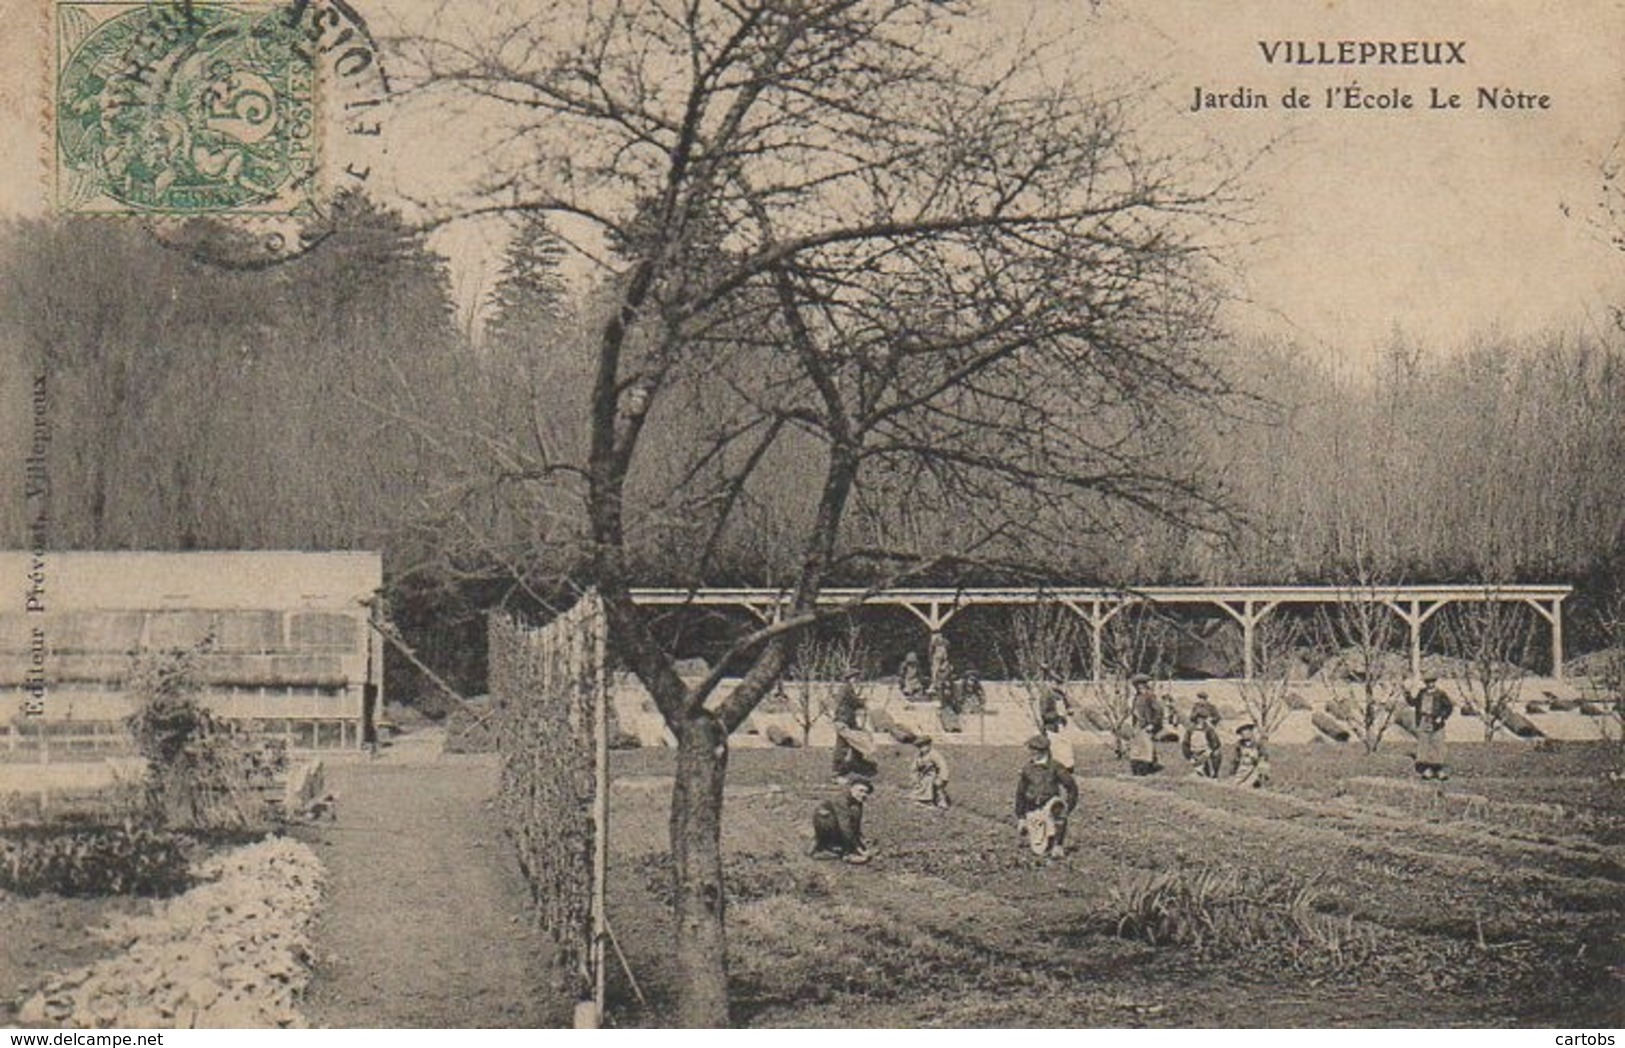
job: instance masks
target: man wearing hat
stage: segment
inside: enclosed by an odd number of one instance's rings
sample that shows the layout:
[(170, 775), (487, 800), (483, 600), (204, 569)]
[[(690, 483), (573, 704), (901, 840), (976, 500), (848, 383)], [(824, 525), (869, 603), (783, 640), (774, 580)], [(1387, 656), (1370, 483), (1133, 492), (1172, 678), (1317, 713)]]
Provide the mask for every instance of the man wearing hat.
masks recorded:
[(910, 796), (916, 803), (946, 809), (951, 803), (948, 791), (949, 771), (948, 764), (944, 756), (934, 748), (933, 741), (929, 735), (920, 735), (915, 738), (916, 756), (913, 767), (914, 781)]
[(863, 697), (855, 685), (860, 675), (856, 668), (850, 668), (843, 674), (843, 682), (831, 717), (836, 733), (833, 756), (833, 770), (837, 780), (850, 775), (872, 775), (877, 769), (865, 751), (865, 734), (862, 723), (865, 705)]
[(1132, 730), (1129, 741), (1130, 772), (1137, 776), (1149, 775), (1157, 771), (1156, 737), (1162, 728), (1162, 706), (1152, 689), (1149, 676), (1137, 672), (1131, 679), (1134, 691), (1130, 712)]
[(1065, 717), (1057, 713), (1044, 721), (1043, 726), (1044, 735), (1049, 745), (1050, 759), (1068, 773), (1074, 772), (1076, 763), (1076, 748), (1064, 732), (1067, 722)]
[(1184, 732), (1181, 744), (1182, 754), (1200, 776), (1210, 779), (1218, 779), (1222, 757), (1220, 740), (1215, 723), (1209, 716), (1207, 709), (1202, 708), (1200, 702), (1193, 708), (1189, 724)]
[(966, 669), (957, 682), (957, 688), (959, 695), (958, 705), (961, 712), (968, 713), (981, 713), (985, 711), (986, 705), (985, 691), (977, 671), (973, 669)]
[(1204, 717), (1211, 726), (1217, 728), (1222, 721), (1218, 710), (1211, 700), (1209, 693), (1205, 691), (1198, 691), (1190, 712), (1190, 717), (1193, 722), (1199, 717)]
[(1048, 740), (1042, 735), (1035, 735), (1026, 742), (1029, 759), (1022, 769), (1018, 780), (1015, 803), (1015, 813), (1018, 825), (1029, 846), (1036, 853), (1056, 857), (1064, 856), (1064, 843), (1068, 816), (1077, 804), (1078, 790), (1073, 776), (1050, 758)]
[(1423, 687), (1408, 700), (1415, 714), (1417, 743), (1414, 768), (1423, 779), (1445, 780), (1450, 776), (1445, 762), (1444, 741), (1444, 725), (1454, 711), (1454, 703), (1437, 684), (1437, 674), (1429, 673), (1423, 676)]
[(1267, 753), (1258, 737), (1256, 725), (1249, 722), (1238, 726), (1236, 730), (1237, 738), (1232, 782), (1238, 785), (1260, 788), (1268, 784), (1271, 777)]
[(872, 857), (872, 849), (862, 832), (862, 821), (865, 802), (873, 791), (873, 784), (865, 777), (853, 777), (840, 796), (822, 801), (815, 810), (813, 820), (815, 842), (810, 855), (814, 858), (839, 858), (849, 863), (858, 864), (868, 863)]

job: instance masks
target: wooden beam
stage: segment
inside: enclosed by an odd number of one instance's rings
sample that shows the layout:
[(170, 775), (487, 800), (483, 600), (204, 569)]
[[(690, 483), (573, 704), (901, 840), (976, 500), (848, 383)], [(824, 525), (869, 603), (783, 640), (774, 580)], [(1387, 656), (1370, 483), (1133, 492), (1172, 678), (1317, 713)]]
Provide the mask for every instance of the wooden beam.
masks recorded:
[(1257, 624), (1279, 604), (1278, 600), (1258, 601), (1244, 598), (1241, 602), (1242, 608), (1238, 611), (1229, 600), (1218, 600), (1212, 601), (1231, 615), (1242, 626), (1243, 638), (1243, 680), (1253, 680), (1255, 671), (1255, 641)]
[(1083, 602), (1073, 598), (1061, 598), (1060, 602), (1084, 619), (1090, 631), (1091, 641), (1091, 678), (1096, 684), (1104, 680), (1103, 631), (1108, 622), (1126, 606), (1127, 601), (1120, 599), (1105, 600), (1097, 599), (1088, 601), (1088, 610), (1084, 611)]
[[(1441, 607), (1454, 602), (1529, 603), (1552, 627), (1553, 676), (1561, 680), (1563, 647), (1561, 603), (1574, 589), (1566, 585), (1517, 584), (1513, 585), (1404, 585), (1352, 588), (1331, 586), (1179, 586), (1114, 589), (1060, 587), (956, 588), (908, 588), (874, 591), (849, 588), (825, 588), (818, 597), (821, 605), (857, 603), (905, 607), (935, 634), (962, 608), (972, 605), (1031, 605), (1057, 600), (1087, 620), (1092, 633), (1092, 661), (1096, 680), (1104, 678), (1103, 627), (1129, 602), (1168, 604), (1218, 604), (1243, 627), (1245, 674), (1252, 677), (1257, 626), (1264, 616), (1281, 604), (1380, 603), (1390, 608), (1410, 626), (1412, 675), (1421, 675), (1421, 628)], [(743, 606), (767, 623), (777, 620), (786, 597), (784, 590), (737, 587), (708, 589), (632, 589), (633, 601), (647, 605)]]
[(945, 609), (942, 600), (932, 600), (928, 602), (901, 602), (900, 606), (904, 607), (918, 617), (932, 634), (940, 633), (943, 628), (962, 607), (956, 602), (947, 604)]
[[(939, 602), (957, 604), (1030, 604), (1069, 599), (1082, 603), (1138, 598), (1157, 603), (1207, 603), (1215, 601), (1297, 603), (1335, 603), (1421, 600), (1430, 602), (1452, 600), (1519, 602), (1530, 599), (1555, 600), (1572, 595), (1570, 585), (1523, 585), (1397, 586), (1354, 589), (1333, 586), (1145, 587), (1131, 590), (1061, 587), (988, 588), (974, 589), (942, 588), (906, 588), (876, 591), (837, 587), (821, 591), (820, 604), (859, 602), (881, 605)], [(660, 605), (774, 603), (784, 600), (784, 591), (767, 588), (738, 587), (707, 589), (666, 589), (636, 588), (631, 592), (636, 603)]]

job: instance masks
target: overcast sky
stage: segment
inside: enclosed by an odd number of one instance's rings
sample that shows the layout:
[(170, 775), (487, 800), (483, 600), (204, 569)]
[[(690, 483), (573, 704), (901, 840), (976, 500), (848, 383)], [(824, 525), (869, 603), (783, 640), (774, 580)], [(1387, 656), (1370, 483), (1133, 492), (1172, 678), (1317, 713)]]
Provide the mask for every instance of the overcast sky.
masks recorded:
[[(1516, 335), (1550, 326), (1602, 326), (1608, 303), (1625, 303), (1625, 254), (1609, 250), (1583, 221), (1561, 209), (1590, 210), (1600, 197), (1598, 167), (1625, 130), (1625, 80), (1619, 59), (1625, 36), (1625, 0), (1562, 0), (1555, 2), (1306, 3), (1301, 0), (1136, 0), (1011, 0), (993, 25), (1078, 30), (1075, 63), (1093, 79), (1134, 91), (1145, 135), (1179, 148), (1220, 149), (1235, 162), (1253, 162), (1247, 185), (1257, 198), (1252, 225), (1230, 231), (1249, 304), (1232, 312), (1241, 329), (1288, 335), (1322, 352), (1357, 363), (1385, 343), (1396, 328), (1433, 345), (1451, 346), (1488, 329)], [(45, 0), (0, 0), (9, 29), (0, 38), (0, 170), (8, 213), (38, 214), (44, 207), (46, 145), (41, 119), (49, 76)], [(1258, 41), (1461, 41), (1465, 63), (1446, 66), (1291, 66), (1265, 63)], [(488, 229), (452, 230), (442, 241), (457, 260), (459, 293), (469, 298), (490, 281), (480, 259), (498, 246)], [(1325, 89), (1355, 83), (1374, 93), (1409, 92), (1417, 108), (1407, 111), (1327, 110)], [(423, 15), (421, 0), (354, 0), (379, 32), (390, 32)], [(390, 146), (402, 165), (443, 163), (446, 138), (399, 134)], [(1241, 87), (1267, 98), (1270, 108), (1191, 112), (1196, 89), (1231, 94)], [(1549, 110), (1494, 111), (1477, 108), (1479, 87), (1550, 96)], [(1433, 86), (1463, 96), (1459, 112), (1430, 112), (1426, 107)], [(1291, 86), (1305, 90), (1314, 108), (1291, 113), (1279, 98)]]

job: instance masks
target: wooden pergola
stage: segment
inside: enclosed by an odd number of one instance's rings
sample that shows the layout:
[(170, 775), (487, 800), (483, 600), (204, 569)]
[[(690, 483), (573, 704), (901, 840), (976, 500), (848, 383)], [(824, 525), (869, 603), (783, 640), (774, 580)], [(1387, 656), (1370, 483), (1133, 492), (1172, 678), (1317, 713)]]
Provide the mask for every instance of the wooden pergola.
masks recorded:
[[(935, 636), (958, 612), (977, 605), (1014, 606), (1053, 603), (1069, 608), (1083, 619), (1091, 633), (1093, 677), (1101, 680), (1104, 669), (1102, 638), (1105, 625), (1124, 608), (1135, 605), (1206, 605), (1219, 607), (1238, 622), (1243, 634), (1243, 678), (1253, 678), (1255, 635), (1259, 623), (1275, 608), (1292, 604), (1378, 603), (1392, 610), (1409, 628), (1411, 672), (1415, 677), (1421, 674), (1423, 624), (1443, 607), (1460, 601), (1526, 604), (1551, 626), (1552, 677), (1562, 679), (1563, 659), (1562, 603), (1572, 592), (1571, 585), (1502, 585), (1422, 585), (1359, 587), (1311, 586), (1173, 586), (1118, 590), (1057, 587), (975, 588), (826, 589), (819, 596), (820, 606), (892, 606), (906, 608)], [(727, 606), (744, 608), (767, 623), (779, 617), (788, 603), (789, 592), (767, 588), (723, 588), (667, 589), (642, 588), (631, 591), (635, 603), (653, 606)]]

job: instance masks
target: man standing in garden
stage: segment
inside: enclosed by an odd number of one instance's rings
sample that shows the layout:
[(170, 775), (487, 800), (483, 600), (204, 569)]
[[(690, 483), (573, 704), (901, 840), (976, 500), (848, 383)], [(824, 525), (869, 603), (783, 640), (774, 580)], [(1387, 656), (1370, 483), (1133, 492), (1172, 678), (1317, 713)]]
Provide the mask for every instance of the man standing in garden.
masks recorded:
[(861, 746), (864, 728), (862, 720), (865, 703), (856, 686), (859, 673), (856, 668), (847, 669), (832, 715), (836, 736), (833, 755), (833, 769), (835, 777), (840, 780), (849, 775), (871, 775), (877, 769)]
[(1210, 779), (1218, 779), (1222, 755), (1219, 736), (1214, 722), (1210, 719), (1207, 711), (1199, 707), (1194, 709), (1182, 740), (1182, 753), (1200, 776)]
[(1071, 703), (1062, 685), (1057, 682), (1051, 682), (1046, 687), (1039, 702), (1039, 723), (1047, 731), (1051, 723), (1064, 721), (1065, 716), (1071, 712)]
[(1137, 776), (1149, 775), (1157, 771), (1156, 737), (1162, 728), (1162, 706), (1152, 688), (1149, 676), (1139, 672), (1130, 678), (1134, 691), (1130, 712), (1131, 730), (1129, 749), (1131, 773)]
[(911, 702), (918, 701), (922, 698), (925, 688), (921, 673), (918, 654), (912, 650), (906, 653), (899, 671), (899, 685), (904, 699)]
[(1067, 722), (1065, 717), (1057, 714), (1047, 719), (1043, 725), (1044, 734), (1049, 744), (1050, 759), (1070, 774), (1075, 772), (1076, 758), (1075, 747), (1063, 732)]
[(1198, 691), (1190, 712), (1190, 718), (1193, 723), (1199, 718), (1204, 718), (1211, 727), (1216, 728), (1221, 724), (1221, 718), (1217, 708), (1212, 702), (1208, 692), (1204, 691)]
[(939, 708), (938, 717), (944, 731), (954, 733), (962, 731), (961, 716), (963, 709), (963, 690), (959, 678), (947, 682), (938, 695)]
[(1429, 673), (1423, 677), (1423, 687), (1409, 700), (1415, 714), (1417, 743), (1414, 768), (1423, 779), (1445, 780), (1450, 776), (1445, 762), (1444, 725), (1454, 711), (1454, 703), (1437, 684), (1437, 675)]
[(985, 690), (975, 669), (966, 669), (957, 683), (959, 711), (963, 713), (984, 713), (986, 706)]
[(951, 679), (952, 675), (948, 643), (945, 636), (940, 632), (932, 632), (928, 650), (930, 680), (929, 689), (932, 698), (940, 702), (951, 687)]

